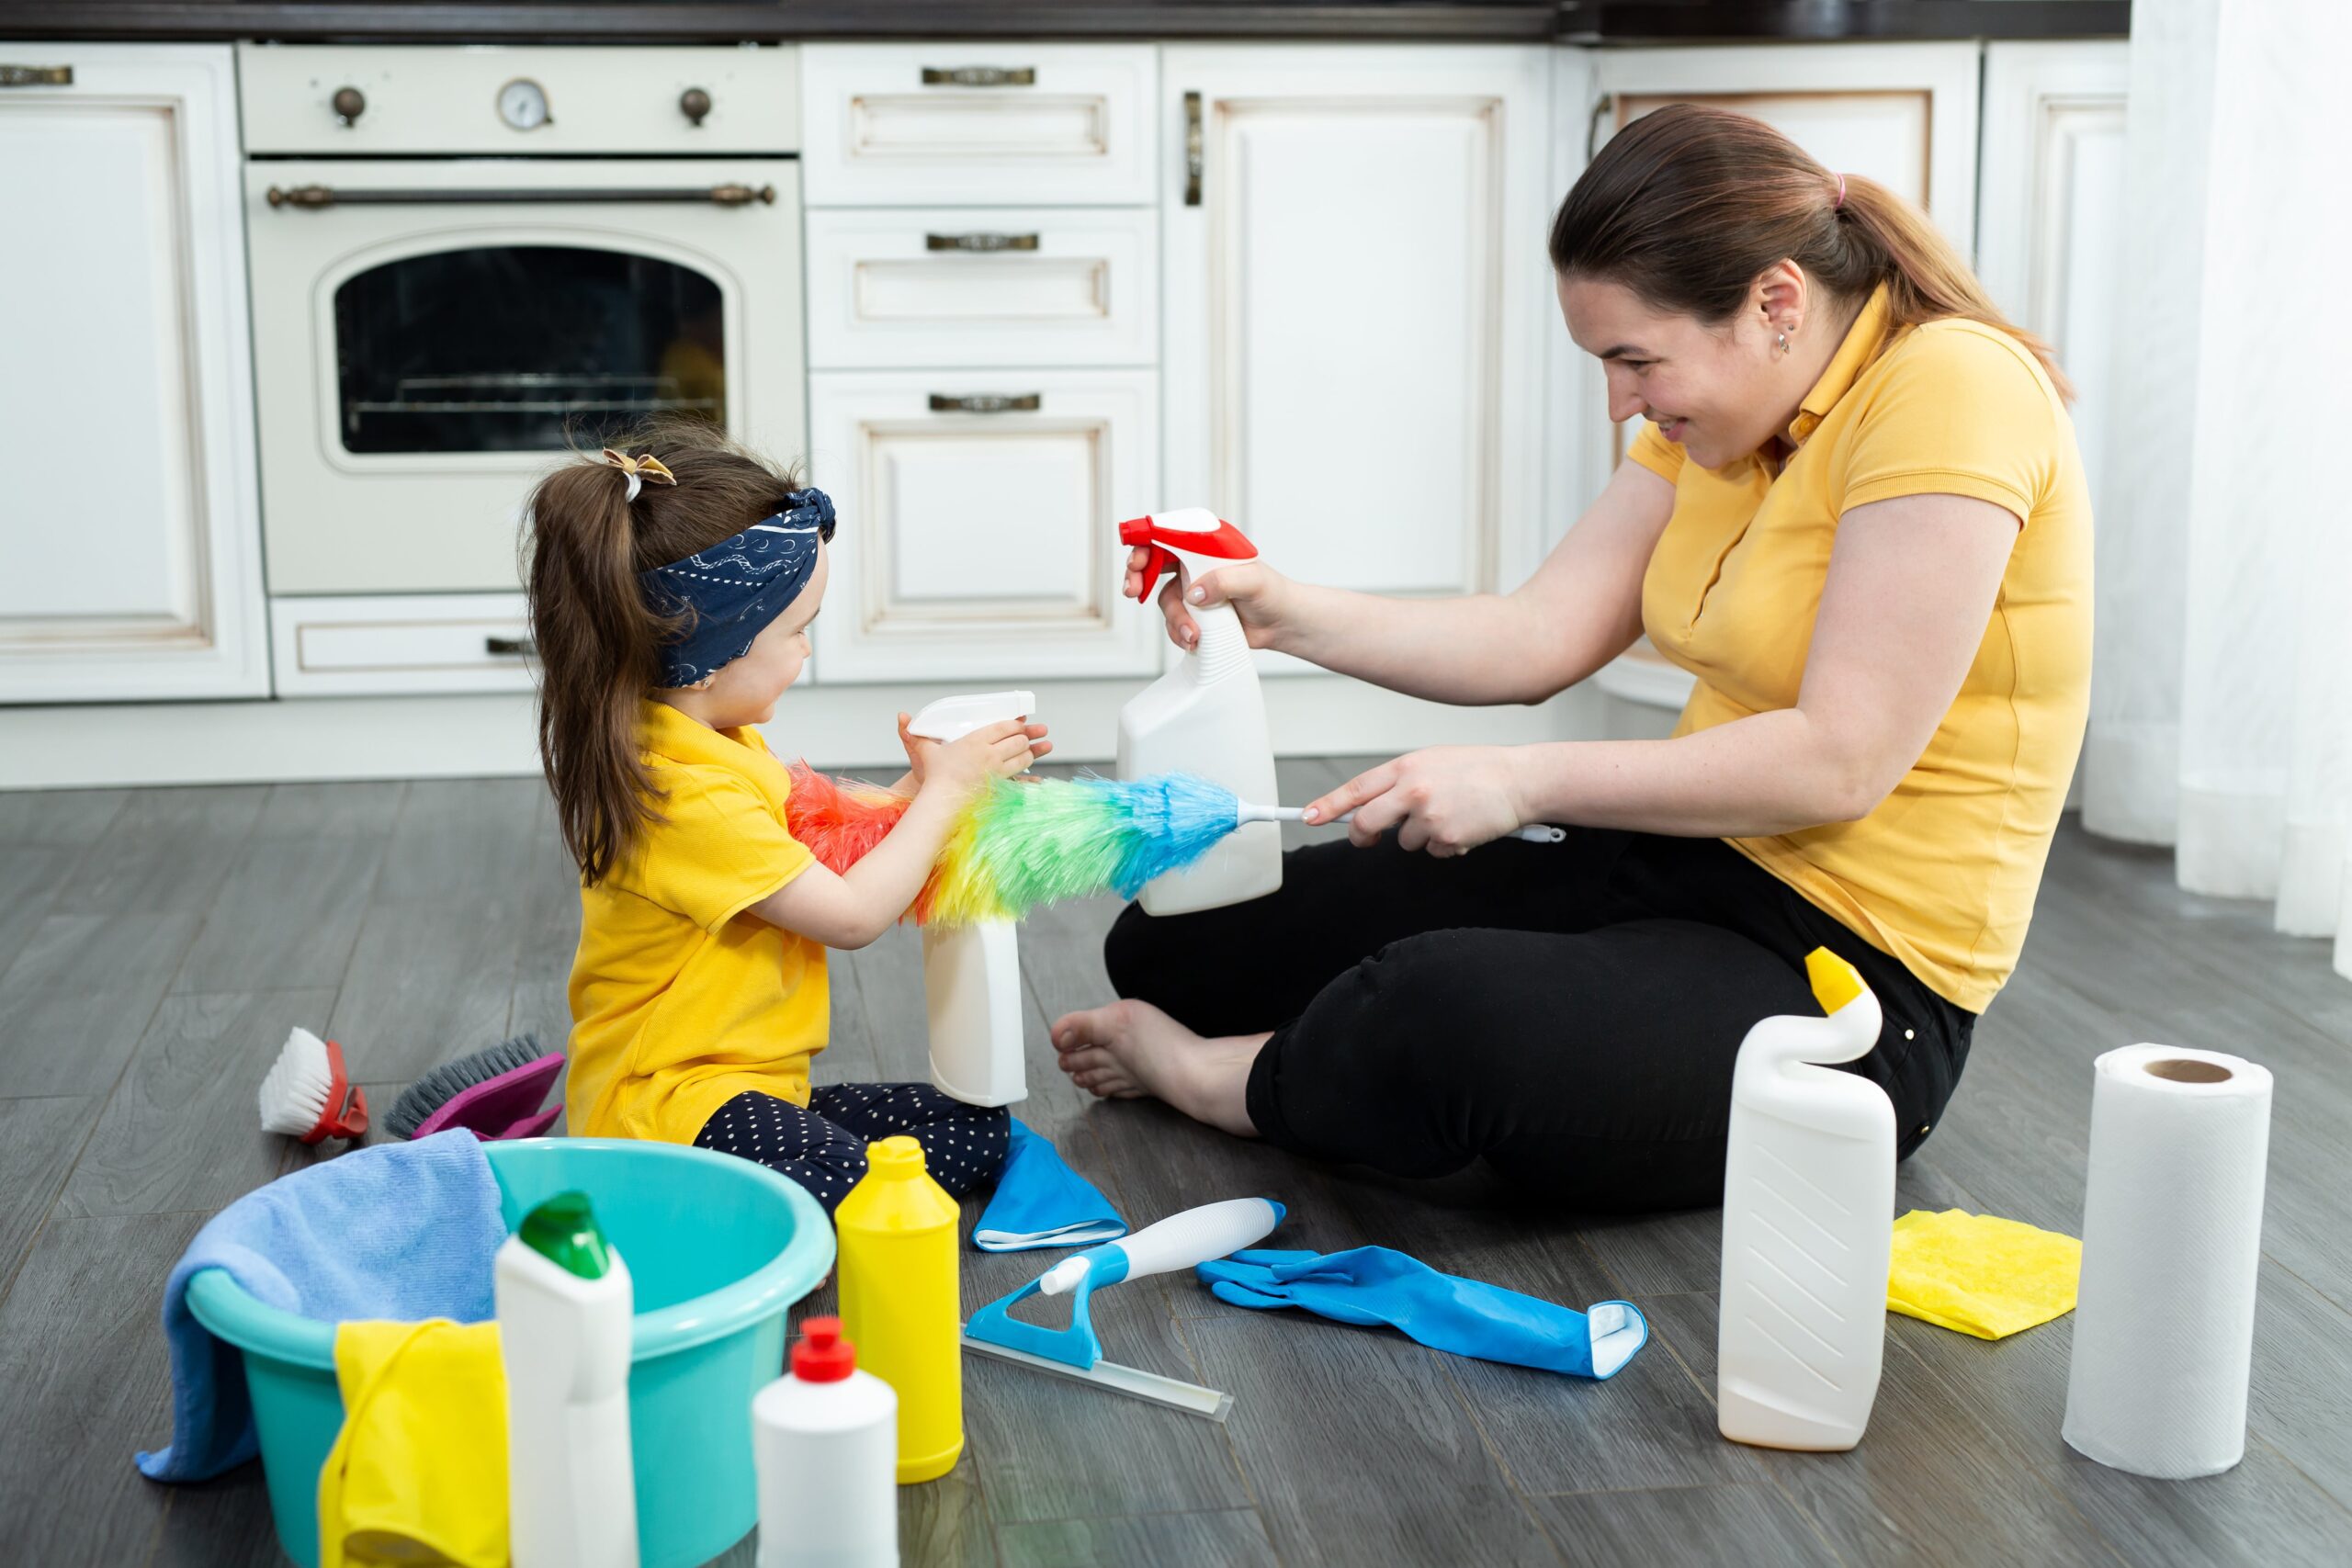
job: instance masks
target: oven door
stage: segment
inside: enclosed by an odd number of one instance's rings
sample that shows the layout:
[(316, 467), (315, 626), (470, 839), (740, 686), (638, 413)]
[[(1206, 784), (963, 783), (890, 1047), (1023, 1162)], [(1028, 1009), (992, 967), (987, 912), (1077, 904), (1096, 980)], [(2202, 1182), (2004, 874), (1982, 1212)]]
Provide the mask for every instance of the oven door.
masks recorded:
[(751, 158), (705, 161), (268, 162), (248, 165), (246, 186), (268, 588), (275, 595), (514, 590), (522, 506), (531, 483), (571, 447), (594, 452), (615, 430), (664, 411), (707, 418), (780, 462), (798, 459), (805, 439), (797, 164)]

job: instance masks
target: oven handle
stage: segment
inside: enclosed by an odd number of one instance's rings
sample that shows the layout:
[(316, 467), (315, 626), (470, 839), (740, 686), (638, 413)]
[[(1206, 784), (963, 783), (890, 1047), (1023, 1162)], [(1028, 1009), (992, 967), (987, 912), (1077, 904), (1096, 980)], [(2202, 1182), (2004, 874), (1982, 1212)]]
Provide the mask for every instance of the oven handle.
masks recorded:
[(741, 207), (756, 203), (773, 206), (776, 198), (775, 186), (724, 184), (709, 187), (502, 188), (341, 188), (322, 185), (267, 188), (266, 200), (273, 209), (319, 209), (349, 205), (411, 205), (559, 203), (674, 203), (707, 202), (724, 207)]

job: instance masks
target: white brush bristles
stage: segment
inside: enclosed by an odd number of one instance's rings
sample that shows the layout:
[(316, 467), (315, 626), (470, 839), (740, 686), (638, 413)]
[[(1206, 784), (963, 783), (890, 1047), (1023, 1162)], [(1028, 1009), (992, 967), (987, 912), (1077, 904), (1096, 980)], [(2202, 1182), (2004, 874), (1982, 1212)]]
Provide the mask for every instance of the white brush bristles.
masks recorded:
[(309, 1032), (297, 1026), (260, 1086), (257, 1099), (264, 1131), (300, 1138), (313, 1133), (326, 1114), (334, 1078), (326, 1043)]

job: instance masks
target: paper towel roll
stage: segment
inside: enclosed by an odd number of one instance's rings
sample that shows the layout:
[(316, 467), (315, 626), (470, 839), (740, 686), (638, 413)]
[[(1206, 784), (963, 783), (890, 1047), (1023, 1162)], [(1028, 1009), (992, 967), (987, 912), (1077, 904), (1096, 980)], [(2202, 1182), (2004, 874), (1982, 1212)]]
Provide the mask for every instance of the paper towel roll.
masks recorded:
[(2079, 1285), (2064, 1437), (2074, 1449), (2102, 1464), (2151, 1477), (2178, 1479), (2216, 1473), (2235, 1465), (2243, 1456), (2272, 1082), (2267, 1070), (2228, 1054), (2142, 1043), (2108, 1052), (2097, 1059)]

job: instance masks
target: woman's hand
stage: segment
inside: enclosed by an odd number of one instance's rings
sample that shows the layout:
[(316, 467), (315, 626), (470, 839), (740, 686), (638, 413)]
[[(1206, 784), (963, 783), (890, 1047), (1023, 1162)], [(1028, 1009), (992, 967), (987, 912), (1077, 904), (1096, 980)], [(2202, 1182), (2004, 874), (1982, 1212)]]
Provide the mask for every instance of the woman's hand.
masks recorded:
[[(1241, 622), (1249, 646), (1255, 649), (1277, 648), (1283, 631), (1291, 581), (1261, 561), (1244, 561), (1209, 572), (1187, 584), (1181, 566), (1165, 570), (1157, 598), (1172, 642), (1188, 650), (1197, 645), (1199, 631), (1186, 607), (1230, 603)], [(1138, 547), (1130, 552), (1123, 590), (1124, 596), (1141, 600), (1144, 570), (1151, 551)]]
[[(939, 750), (941, 743), (910, 733), (911, 716), (901, 711), (897, 716), (899, 737), (909, 762), (910, 773), (893, 787), (895, 792), (905, 796), (910, 796), (919, 792), (923, 784), (929, 757)], [(1023, 720), (1023, 731), (1029, 741), (1032, 762), (1050, 753), (1055, 747), (1047, 738), (1048, 727), (1043, 721)]]
[(1393, 828), (1402, 848), (1442, 857), (1456, 855), (1512, 831), (1526, 821), (1518, 784), (1516, 761), (1511, 749), (1500, 747), (1440, 747), (1410, 753), (1373, 769), (1307, 806), (1304, 820), (1311, 824), (1328, 822), (1352, 810), (1349, 839), (1359, 847), (1368, 847)]

